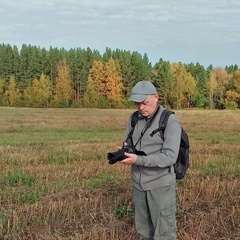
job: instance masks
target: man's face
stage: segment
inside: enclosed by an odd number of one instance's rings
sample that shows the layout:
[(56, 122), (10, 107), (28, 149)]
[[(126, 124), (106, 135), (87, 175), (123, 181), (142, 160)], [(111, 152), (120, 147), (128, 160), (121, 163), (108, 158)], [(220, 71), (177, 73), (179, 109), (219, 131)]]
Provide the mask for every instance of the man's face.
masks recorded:
[(141, 114), (142, 115), (145, 117), (147, 117), (151, 115), (155, 110), (157, 105), (158, 99), (158, 94), (153, 94), (155, 95), (148, 95), (148, 97), (142, 102), (135, 102), (136, 106), (137, 106), (138, 110)]

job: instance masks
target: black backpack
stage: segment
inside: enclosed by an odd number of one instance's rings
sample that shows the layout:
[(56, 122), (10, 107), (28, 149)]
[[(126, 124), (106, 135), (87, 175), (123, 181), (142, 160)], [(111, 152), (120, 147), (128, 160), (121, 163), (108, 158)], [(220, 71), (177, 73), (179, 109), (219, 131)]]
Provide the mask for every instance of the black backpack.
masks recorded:
[[(174, 171), (176, 175), (176, 179), (181, 179), (184, 177), (189, 166), (189, 141), (188, 136), (184, 129), (181, 126), (181, 138), (179, 152), (176, 162), (174, 165)], [(174, 112), (166, 109), (162, 112), (160, 119), (159, 120), (159, 128), (155, 130), (151, 133), (151, 137), (152, 136), (159, 131), (162, 139), (164, 142), (164, 132), (167, 125), (168, 119), (171, 114), (174, 114)], [(138, 120), (139, 112), (137, 111), (133, 113), (131, 121), (131, 125), (133, 129), (137, 123)]]

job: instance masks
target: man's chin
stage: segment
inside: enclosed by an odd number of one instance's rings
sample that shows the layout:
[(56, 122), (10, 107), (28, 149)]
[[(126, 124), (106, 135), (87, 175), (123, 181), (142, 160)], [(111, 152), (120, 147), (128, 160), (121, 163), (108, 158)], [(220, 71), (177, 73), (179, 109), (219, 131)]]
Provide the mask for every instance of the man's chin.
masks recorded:
[(149, 114), (145, 112), (144, 112), (140, 114), (144, 117), (148, 117)]

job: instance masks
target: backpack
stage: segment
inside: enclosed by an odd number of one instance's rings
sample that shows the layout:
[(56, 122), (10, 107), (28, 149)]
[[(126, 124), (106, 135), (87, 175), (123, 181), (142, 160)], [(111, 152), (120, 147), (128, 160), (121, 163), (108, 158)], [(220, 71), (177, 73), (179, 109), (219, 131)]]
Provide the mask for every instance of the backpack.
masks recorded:
[[(179, 152), (176, 162), (173, 166), (174, 166), (174, 171), (176, 175), (176, 179), (181, 179), (184, 177), (189, 166), (189, 141), (188, 136), (184, 129), (181, 126), (181, 136)], [(159, 131), (162, 139), (164, 142), (164, 132), (167, 125), (168, 119), (171, 114), (175, 114), (174, 112), (166, 109), (162, 112), (160, 119), (159, 120), (159, 128), (155, 130), (151, 133), (151, 137), (152, 136)], [(138, 111), (135, 111), (132, 116), (131, 121), (131, 125), (133, 129), (137, 123), (139, 114)]]

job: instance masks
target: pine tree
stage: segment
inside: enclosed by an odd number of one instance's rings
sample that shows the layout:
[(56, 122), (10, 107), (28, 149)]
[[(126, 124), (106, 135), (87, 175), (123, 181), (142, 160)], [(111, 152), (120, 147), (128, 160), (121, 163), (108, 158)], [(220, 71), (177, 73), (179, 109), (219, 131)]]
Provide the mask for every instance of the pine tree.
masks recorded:
[(169, 62), (163, 61), (163, 59), (160, 59), (158, 63), (156, 63), (153, 69), (152, 74), (152, 80), (159, 94), (159, 101), (163, 106), (167, 107), (169, 104), (169, 100), (170, 94), (173, 88), (173, 75), (172, 75)]

